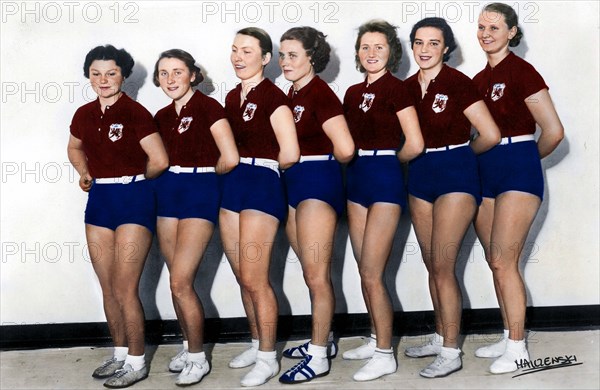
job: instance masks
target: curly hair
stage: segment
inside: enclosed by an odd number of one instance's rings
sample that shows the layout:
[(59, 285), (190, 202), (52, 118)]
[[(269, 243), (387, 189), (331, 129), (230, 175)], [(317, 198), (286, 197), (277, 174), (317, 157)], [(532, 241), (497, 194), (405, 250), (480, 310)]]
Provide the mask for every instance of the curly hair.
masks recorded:
[(196, 62), (192, 55), (185, 51), (180, 49), (171, 49), (161, 53), (159, 57), (155, 64), (153, 78), (153, 82), (155, 86), (160, 86), (159, 77), (159, 70), (158, 68), (160, 60), (164, 58), (175, 58), (180, 60), (185, 63), (191, 75), (195, 75), (195, 79), (191, 82), (191, 86), (195, 86), (201, 83), (204, 79), (200, 67), (196, 65)]
[(117, 49), (113, 46), (109, 44), (103, 46), (97, 46), (87, 53), (85, 59), (83, 68), (85, 77), (89, 79), (89, 69), (92, 63), (96, 60), (114, 60), (116, 64), (121, 70), (121, 74), (126, 78), (130, 76), (134, 65), (134, 61), (131, 55), (125, 49)]
[(425, 18), (418, 22), (414, 25), (411, 31), (410, 36), (411, 47), (413, 47), (415, 39), (416, 32), (419, 28), (428, 27), (438, 28), (442, 32), (445, 46), (448, 49), (446, 53), (444, 53), (443, 62), (445, 62), (449, 60), (451, 54), (457, 47), (452, 29), (443, 18), (435, 17), (428, 17), (430, 18)]
[(402, 54), (402, 50), (401, 43), (397, 35), (397, 26), (392, 25), (384, 20), (377, 19), (373, 20), (370, 20), (359, 27), (357, 39), (355, 45), (355, 60), (356, 68), (362, 73), (367, 72), (360, 62), (358, 54), (361, 39), (364, 34), (370, 32), (377, 32), (385, 35), (390, 49), (390, 53), (386, 68), (392, 72), (396, 72), (399, 67)]
[(490, 3), (484, 7), (483, 12), (494, 12), (503, 15), (506, 23), (509, 29), (511, 29), (516, 26), (517, 30), (516, 34), (509, 42), (509, 47), (514, 47), (518, 46), (523, 36), (522, 30), (518, 25), (518, 16), (515, 10), (510, 6), (506, 4), (500, 3)]
[(290, 29), (283, 34), (280, 40), (281, 43), (285, 40), (296, 40), (302, 43), (303, 48), (306, 50), (306, 54), (310, 59), (315, 73), (319, 73), (324, 70), (329, 62), (331, 49), (326, 40), (326, 36), (321, 32), (311, 27), (303, 26), (305, 27), (295, 27)]

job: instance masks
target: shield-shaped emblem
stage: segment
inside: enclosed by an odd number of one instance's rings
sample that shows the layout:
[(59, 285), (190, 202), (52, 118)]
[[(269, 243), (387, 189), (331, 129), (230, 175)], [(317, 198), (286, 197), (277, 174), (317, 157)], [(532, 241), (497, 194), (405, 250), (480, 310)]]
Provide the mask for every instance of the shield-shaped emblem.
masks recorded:
[(498, 83), (494, 85), (492, 89), (491, 96), (490, 96), (493, 101), (497, 101), (498, 100), (503, 96), (505, 88), (505, 84), (503, 83)]
[(443, 94), (436, 94), (435, 97), (434, 101), (432, 105), (432, 108), (434, 112), (439, 113), (443, 112), (447, 106), (448, 96)]
[(108, 136), (110, 140), (114, 142), (122, 138), (123, 134), (123, 125), (121, 124), (111, 124), (109, 130)]
[(257, 108), (257, 105), (249, 102), (249, 104), (248, 102), (244, 111), (243, 116), (244, 121), (248, 121), (252, 120), (254, 115)]
[(298, 123), (300, 120), (305, 109), (303, 106), (298, 106), (295, 106), (293, 110), (293, 114), (295, 123)]
[(183, 117), (180, 122), (178, 129), (178, 131), (180, 134), (188, 130), (193, 119), (193, 117)]
[(365, 93), (361, 96), (363, 96), (363, 101), (359, 106), (359, 108), (366, 112), (370, 109), (372, 105), (375, 98), (375, 94), (373, 93)]

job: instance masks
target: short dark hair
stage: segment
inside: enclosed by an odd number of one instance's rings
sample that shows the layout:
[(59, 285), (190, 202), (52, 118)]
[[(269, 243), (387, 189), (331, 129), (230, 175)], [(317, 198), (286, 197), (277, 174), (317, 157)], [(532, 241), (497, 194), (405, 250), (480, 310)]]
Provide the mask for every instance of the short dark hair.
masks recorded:
[(84, 76), (89, 79), (89, 69), (92, 63), (96, 60), (114, 60), (117, 66), (121, 69), (121, 73), (125, 78), (130, 76), (134, 65), (134, 61), (131, 55), (124, 49), (116, 49), (113, 45), (108, 44), (104, 46), (97, 46), (87, 53), (84, 63), (83, 69), (84, 71)]
[(303, 27), (295, 27), (290, 29), (283, 34), (280, 40), (281, 43), (285, 40), (296, 40), (302, 43), (303, 47), (306, 51), (306, 55), (311, 58), (311, 63), (316, 74), (322, 72), (326, 67), (330, 59), (330, 55), (331, 49), (326, 40), (326, 36), (321, 32), (311, 27), (305, 26)]
[(490, 3), (484, 7), (483, 12), (493, 12), (498, 13), (504, 16), (505, 21), (509, 29), (511, 29), (516, 26), (517, 28), (517, 32), (515, 36), (509, 41), (509, 46), (514, 47), (518, 46), (523, 36), (522, 31), (518, 25), (518, 16), (515, 10), (510, 6), (506, 4), (500, 3)]
[(180, 49), (171, 49), (161, 53), (158, 60), (156, 61), (154, 71), (153, 78), (153, 82), (156, 86), (160, 86), (159, 77), (159, 70), (158, 68), (160, 60), (164, 58), (175, 58), (180, 60), (184, 62), (190, 72), (190, 75), (195, 75), (195, 79), (191, 82), (191, 86), (195, 86), (201, 83), (204, 79), (200, 67), (196, 65), (196, 62), (192, 55), (185, 51)]
[(248, 27), (237, 31), (236, 35), (237, 34), (251, 36), (259, 40), (259, 45), (261, 49), (262, 54), (263, 58), (268, 52), (272, 57), (273, 46), (271, 38), (268, 33), (264, 30), (260, 28), (256, 27)]
[(390, 49), (390, 54), (386, 68), (392, 72), (396, 72), (398, 70), (402, 54), (402, 50), (401, 43), (397, 35), (397, 26), (392, 25), (385, 20), (378, 19), (372, 20), (365, 23), (359, 27), (357, 39), (355, 45), (355, 61), (356, 67), (362, 74), (367, 70), (361, 65), (358, 53), (360, 46), (360, 42), (363, 35), (368, 32), (378, 32), (385, 35)]
[(428, 17), (430, 18), (425, 18), (415, 24), (412, 29), (410, 35), (411, 48), (413, 47), (415, 39), (416, 32), (419, 28), (428, 27), (432, 27), (441, 30), (444, 40), (444, 46), (449, 49), (445, 52), (443, 57), (443, 62), (448, 61), (451, 53), (455, 50), (457, 46), (455, 41), (453, 32), (451, 28), (443, 18), (437, 17)]

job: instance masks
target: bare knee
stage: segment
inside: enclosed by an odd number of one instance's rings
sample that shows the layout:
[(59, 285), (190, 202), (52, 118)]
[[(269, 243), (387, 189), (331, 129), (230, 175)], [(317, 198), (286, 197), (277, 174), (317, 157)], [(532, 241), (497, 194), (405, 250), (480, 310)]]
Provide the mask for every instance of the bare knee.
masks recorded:
[(329, 277), (318, 275), (320, 276), (313, 275), (309, 275), (305, 274), (304, 279), (308, 287), (311, 292), (319, 293), (331, 289), (331, 283)]
[(383, 275), (379, 273), (367, 270), (361, 269), (359, 271), (361, 279), (361, 283), (363, 287), (368, 291), (379, 288), (383, 285)]
[(173, 297), (177, 300), (179, 300), (193, 292), (193, 285), (187, 281), (182, 279), (178, 278), (171, 277), (170, 282), (171, 293)]

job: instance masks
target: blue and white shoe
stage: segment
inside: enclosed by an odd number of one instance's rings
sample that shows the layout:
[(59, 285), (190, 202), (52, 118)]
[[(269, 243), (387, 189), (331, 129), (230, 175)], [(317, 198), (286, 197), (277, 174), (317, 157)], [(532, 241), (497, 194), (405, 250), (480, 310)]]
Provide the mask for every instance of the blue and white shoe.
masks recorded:
[(304, 359), (284, 373), (279, 379), (280, 382), (284, 384), (292, 384), (306, 382), (310, 381), (316, 378), (328, 375), (330, 371), (328, 359), (322, 359), (326, 364), (319, 369), (317, 369), (309, 364), (313, 361), (313, 355), (307, 355)]
[[(298, 359), (303, 359), (308, 356), (308, 349), (309, 341), (303, 344), (296, 347), (289, 348), (283, 351), (282, 355), (287, 358)], [(332, 342), (328, 343), (327, 354), (329, 359), (334, 359), (337, 355), (338, 349), (337, 345), (334, 341), (330, 341)]]

